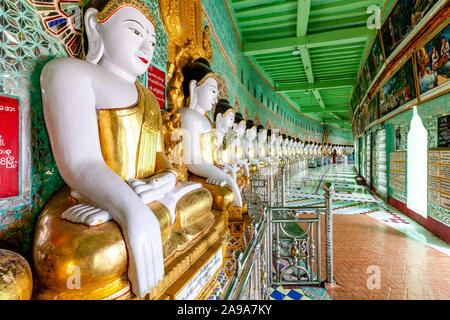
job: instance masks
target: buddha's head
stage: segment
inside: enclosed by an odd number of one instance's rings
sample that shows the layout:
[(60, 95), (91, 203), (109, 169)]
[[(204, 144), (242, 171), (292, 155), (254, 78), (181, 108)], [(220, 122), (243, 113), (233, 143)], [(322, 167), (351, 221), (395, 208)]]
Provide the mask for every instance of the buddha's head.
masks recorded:
[(94, 64), (100, 64), (112, 72), (130, 81), (135, 81), (137, 76), (144, 74), (148, 69), (154, 53), (156, 45), (156, 32), (154, 20), (147, 6), (137, 0), (91, 0), (84, 8), (85, 39), (84, 46), (86, 56), (86, 60)]
[(240, 114), (239, 112), (235, 114), (235, 121), (233, 128), (235, 132), (239, 137), (244, 135), (246, 131), (247, 126), (246, 122), (241, 113)]
[(182, 85), (187, 107), (194, 109), (202, 113), (209, 112), (218, 102), (218, 81), (216, 76), (212, 70), (208, 61), (204, 58), (200, 58), (184, 66), (182, 71), (184, 78)]
[(258, 125), (257, 127), (257, 131), (258, 141), (261, 142), (266, 142), (267, 138), (267, 131), (262, 125)]
[(222, 132), (226, 132), (233, 127), (234, 122), (235, 118), (235, 112), (233, 108), (226, 99), (220, 99), (216, 106), (214, 114), (215, 126), (216, 124), (216, 130), (218, 130)]
[(253, 120), (247, 120), (246, 123), (246, 139), (249, 141), (251, 141), (255, 139), (257, 134), (257, 129), (256, 125), (255, 125)]

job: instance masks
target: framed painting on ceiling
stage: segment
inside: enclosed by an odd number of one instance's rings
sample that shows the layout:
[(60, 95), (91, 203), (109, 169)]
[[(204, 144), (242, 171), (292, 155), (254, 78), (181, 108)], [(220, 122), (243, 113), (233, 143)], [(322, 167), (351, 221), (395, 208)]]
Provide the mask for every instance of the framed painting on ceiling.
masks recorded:
[(418, 77), (418, 85), (420, 89), (421, 98), (427, 99), (427, 100), (447, 91), (449, 87), (450, 73), (450, 23), (447, 23), (447, 25), (435, 33), (427, 42), (420, 46), (416, 53), (416, 65)]
[(379, 116), (382, 117), (387, 114), (405, 104), (411, 101), (417, 97), (413, 66), (411, 57), (407, 59), (407, 60), (393, 76), (380, 88), (378, 100), (379, 102)]
[(422, 19), (440, 0), (397, 0), (391, 11), (382, 26), (381, 30), (382, 40), (386, 58), (390, 56), (406, 37)]

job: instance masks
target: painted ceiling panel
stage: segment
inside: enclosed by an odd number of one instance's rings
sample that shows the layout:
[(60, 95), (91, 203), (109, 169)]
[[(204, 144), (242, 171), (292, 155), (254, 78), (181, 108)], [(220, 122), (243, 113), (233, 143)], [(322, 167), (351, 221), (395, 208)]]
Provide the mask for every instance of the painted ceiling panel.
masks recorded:
[(302, 112), (320, 119), (347, 128), (351, 125), (348, 112), (350, 98), (364, 54), (369, 43), (375, 36), (375, 32), (366, 27), (369, 16), (367, 9), (371, 5), (385, 6), (386, 0), (226, 0), (244, 47), (244, 53), (254, 61), (256, 67), (268, 75), (276, 90), (295, 104), (295, 108)]

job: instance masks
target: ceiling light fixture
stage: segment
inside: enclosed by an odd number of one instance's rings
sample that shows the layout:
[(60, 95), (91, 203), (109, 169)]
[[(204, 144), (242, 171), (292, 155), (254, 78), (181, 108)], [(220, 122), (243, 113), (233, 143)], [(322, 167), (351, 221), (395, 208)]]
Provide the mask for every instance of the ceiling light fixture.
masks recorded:
[(299, 49), (297, 47), (292, 53), (292, 55), (300, 55), (301, 53)]

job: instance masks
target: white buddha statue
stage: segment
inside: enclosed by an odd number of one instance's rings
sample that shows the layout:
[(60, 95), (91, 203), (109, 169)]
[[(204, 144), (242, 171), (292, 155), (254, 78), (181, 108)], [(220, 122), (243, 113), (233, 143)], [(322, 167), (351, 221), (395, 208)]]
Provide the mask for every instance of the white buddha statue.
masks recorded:
[(251, 164), (257, 165), (259, 164), (259, 160), (257, 158), (257, 143), (256, 139), (257, 135), (257, 127), (252, 120), (247, 120), (246, 124), (245, 141), (245, 155), (248, 160)]
[[(197, 183), (178, 183), (177, 173), (171, 166), (164, 152), (161, 112), (155, 96), (146, 88), (137, 82), (137, 78), (148, 70), (157, 44), (155, 22), (148, 8), (138, 0), (111, 1), (92, 1), (85, 6), (84, 24), (88, 47), (85, 60), (73, 58), (57, 58), (48, 63), (42, 71), (41, 80), (44, 116), (55, 160), (62, 177), (70, 189), (70, 196), (63, 189), (47, 204), (37, 224), (34, 251), (34, 261), (40, 280), (52, 298), (76, 294), (78, 299), (88, 297), (105, 298), (115, 291), (124, 271), (136, 296), (143, 297), (164, 278), (164, 262), (175, 252), (188, 246), (188, 242), (181, 243), (180, 231), (187, 236), (182, 239), (192, 239), (215, 219), (210, 210), (212, 202), (211, 195)], [(77, 292), (68, 290), (64, 276), (69, 263), (78, 265), (85, 285)], [(185, 209), (192, 196), (203, 203), (193, 219)], [(171, 237), (175, 220), (181, 222), (177, 240)], [(185, 203), (178, 208), (183, 199)]]
[(288, 144), (289, 142), (288, 138), (286, 134), (283, 134), (282, 149), (283, 157), (286, 161), (287, 160), (289, 155), (288, 148)]
[(276, 145), (277, 139), (277, 134), (275, 130), (270, 129), (268, 130), (267, 131), (267, 143), (268, 155), (271, 160), (272, 158), (272, 161), (276, 161), (278, 160), (277, 155)]
[(250, 177), (249, 170), (249, 160), (245, 156), (245, 137), (247, 125), (246, 121), (243, 117), (241, 113), (235, 113), (235, 122), (232, 129), (234, 133), (234, 139), (232, 143), (232, 161), (242, 168), (243, 168), (245, 177)]
[(262, 125), (258, 125), (257, 128), (257, 149), (258, 159), (265, 164), (270, 164), (271, 162), (270, 158), (268, 157), (267, 136), (267, 131)]
[(276, 156), (278, 160), (281, 160), (283, 156), (282, 148), (283, 136), (279, 134), (275, 142)]
[[(184, 161), (191, 175), (190, 180), (205, 183), (204, 185), (213, 195), (214, 200), (213, 205), (216, 209), (224, 210), (229, 208), (231, 198), (235, 206), (242, 207), (243, 203), (239, 188), (234, 178), (229, 174), (216, 162), (217, 156), (217, 148), (226, 133), (225, 128), (232, 125), (234, 120), (234, 111), (222, 113), (215, 129), (211, 121), (206, 115), (218, 102), (218, 81), (206, 59), (201, 58), (183, 67), (183, 73), (184, 77), (183, 88), (186, 101), (186, 107), (180, 110), (183, 133), (182, 141)], [(226, 196), (223, 195), (225, 191), (219, 191), (218, 187), (225, 187), (230, 186), (234, 195), (226, 191)]]

